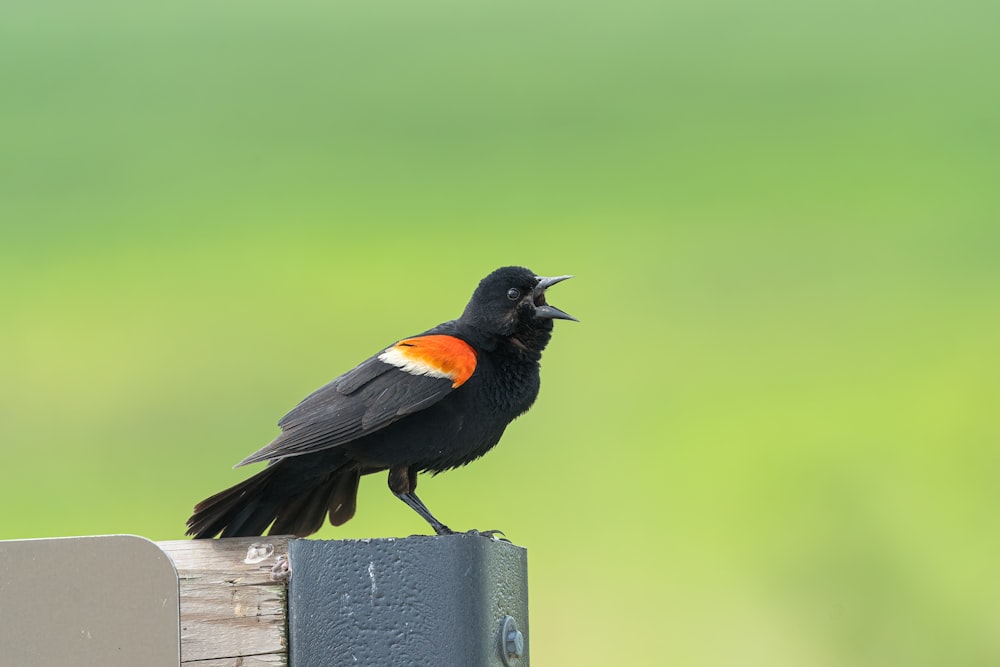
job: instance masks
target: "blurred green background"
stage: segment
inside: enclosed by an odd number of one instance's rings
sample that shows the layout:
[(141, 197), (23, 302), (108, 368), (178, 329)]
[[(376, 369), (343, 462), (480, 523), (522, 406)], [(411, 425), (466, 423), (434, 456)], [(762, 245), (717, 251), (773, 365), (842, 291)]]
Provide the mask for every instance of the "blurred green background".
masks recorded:
[[(0, 539), (123, 532), (178, 540), (193, 503), (249, 474), (229, 467), (274, 437), (276, 420), (305, 394), (391, 342), (458, 315), (479, 278), (503, 263), (579, 277), (552, 290), (550, 301), (583, 320), (560, 324), (544, 360), (541, 399), (488, 457), (466, 469), (423, 481), (421, 496), (454, 528), (499, 528), (530, 550), (532, 653), (536, 665), (846, 666), (1000, 665), (1000, 187), (1000, 48), (997, 3), (809, 2), (421, 2), (63, 3), (6, 4), (0, 24), (0, 393)], [(365, 478), (356, 519), (322, 538), (404, 535), (427, 530), (422, 521), (387, 492), (382, 476)]]

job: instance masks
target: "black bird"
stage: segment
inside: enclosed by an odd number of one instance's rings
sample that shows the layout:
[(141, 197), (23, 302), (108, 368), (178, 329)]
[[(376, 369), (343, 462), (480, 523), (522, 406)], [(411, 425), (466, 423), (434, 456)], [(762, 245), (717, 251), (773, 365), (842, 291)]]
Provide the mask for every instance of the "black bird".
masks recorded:
[(268, 460), (268, 466), (250, 478), (199, 503), (187, 523), (189, 536), (200, 538), (262, 535), (270, 525), (270, 534), (310, 535), (320, 529), (327, 514), (332, 525), (342, 525), (354, 515), (360, 476), (387, 470), (389, 489), (428, 522), (438, 535), (454, 532), (435, 518), (415, 493), (419, 471), (441, 472), (473, 462), (497, 444), (508, 424), (531, 407), (539, 391), (539, 360), (552, 334), (553, 319), (576, 319), (545, 302), (547, 288), (572, 276), (540, 277), (524, 267), (500, 267), (481, 281), (461, 316), (416, 336), (400, 340), (309, 395), (278, 422), (283, 432), (265, 447), (241, 461), (239, 466)]

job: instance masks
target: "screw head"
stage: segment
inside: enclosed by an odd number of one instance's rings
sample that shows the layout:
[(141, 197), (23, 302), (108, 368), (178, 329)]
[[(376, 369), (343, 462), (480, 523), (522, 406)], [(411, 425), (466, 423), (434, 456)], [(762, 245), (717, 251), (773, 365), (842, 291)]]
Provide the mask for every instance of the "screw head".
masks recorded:
[(508, 615), (503, 617), (500, 635), (500, 651), (503, 662), (506, 667), (513, 667), (516, 663), (524, 654), (524, 637), (522, 632), (518, 630), (516, 622), (514, 618)]
[(508, 654), (518, 658), (522, 657), (524, 646), (524, 639), (521, 631), (518, 630), (510, 632), (506, 638), (506, 646)]

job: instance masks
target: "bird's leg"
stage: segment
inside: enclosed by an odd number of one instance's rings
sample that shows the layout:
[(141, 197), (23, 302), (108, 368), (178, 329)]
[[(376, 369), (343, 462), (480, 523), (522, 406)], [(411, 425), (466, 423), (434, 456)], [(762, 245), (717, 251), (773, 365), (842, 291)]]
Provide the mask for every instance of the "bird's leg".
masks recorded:
[(412, 492), (407, 494), (400, 494), (397, 496), (413, 509), (431, 525), (437, 535), (445, 535), (454, 533), (455, 532), (435, 518), (421, 500)]
[(393, 494), (415, 511), (426, 521), (431, 525), (437, 535), (453, 534), (453, 531), (434, 517), (426, 506), (415, 494), (417, 472), (406, 466), (395, 466), (390, 469), (388, 477), (388, 485)]

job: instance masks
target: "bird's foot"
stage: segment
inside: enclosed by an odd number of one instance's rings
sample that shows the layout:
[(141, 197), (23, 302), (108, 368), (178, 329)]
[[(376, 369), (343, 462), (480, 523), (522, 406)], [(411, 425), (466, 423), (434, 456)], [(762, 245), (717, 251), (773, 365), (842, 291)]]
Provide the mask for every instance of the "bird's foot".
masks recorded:
[(510, 541), (501, 530), (491, 530), (481, 531), (474, 529), (464, 532), (468, 535), (479, 536), (485, 537), (494, 541), (504, 541), (509, 543)]
[(457, 533), (443, 524), (434, 524), (433, 527), (438, 536), (457, 534), (476, 536), (481, 536), (496, 541), (501, 541), (510, 542), (501, 530), (490, 530), (482, 531), (474, 529), (469, 530), (462, 533)]

